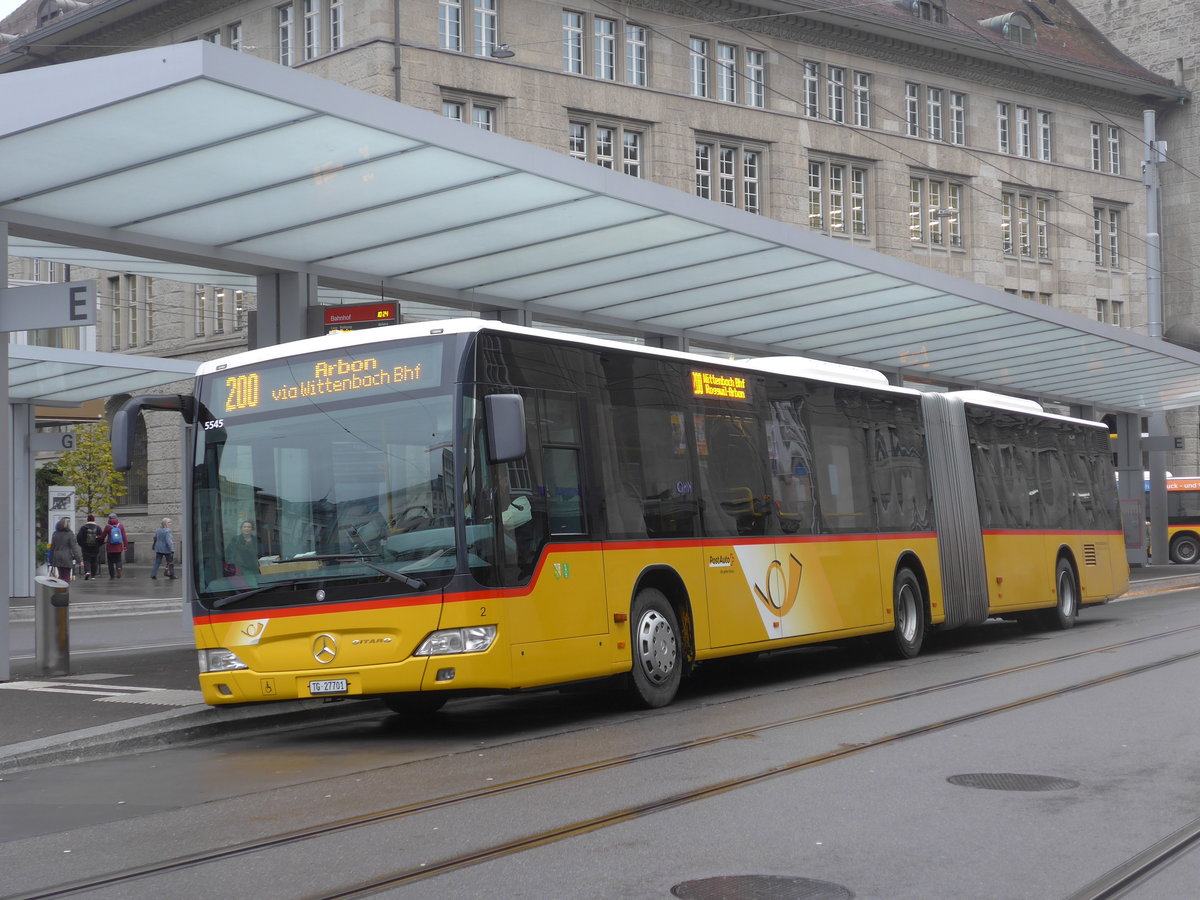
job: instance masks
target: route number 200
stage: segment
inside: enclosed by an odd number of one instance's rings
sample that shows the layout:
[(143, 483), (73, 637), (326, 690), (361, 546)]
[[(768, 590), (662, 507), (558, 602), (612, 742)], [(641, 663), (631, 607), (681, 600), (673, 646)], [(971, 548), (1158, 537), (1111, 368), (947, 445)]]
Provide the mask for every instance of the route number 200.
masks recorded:
[(226, 385), (229, 391), (225, 406), (226, 411), (253, 409), (259, 405), (259, 375), (254, 373), (229, 376), (226, 380)]

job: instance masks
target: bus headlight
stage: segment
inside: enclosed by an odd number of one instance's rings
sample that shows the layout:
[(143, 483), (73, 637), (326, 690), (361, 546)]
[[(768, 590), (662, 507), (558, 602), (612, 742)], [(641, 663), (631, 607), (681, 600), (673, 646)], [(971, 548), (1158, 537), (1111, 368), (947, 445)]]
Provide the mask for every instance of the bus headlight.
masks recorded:
[(489, 625), (436, 631), (425, 638), (414, 652), (415, 656), (426, 656), (482, 652), (487, 650), (495, 640), (497, 629), (495, 625)]
[(223, 648), (215, 648), (198, 650), (198, 661), (200, 673), (209, 673), (245, 669), (249, 668), (238, 656), (231, 651)]

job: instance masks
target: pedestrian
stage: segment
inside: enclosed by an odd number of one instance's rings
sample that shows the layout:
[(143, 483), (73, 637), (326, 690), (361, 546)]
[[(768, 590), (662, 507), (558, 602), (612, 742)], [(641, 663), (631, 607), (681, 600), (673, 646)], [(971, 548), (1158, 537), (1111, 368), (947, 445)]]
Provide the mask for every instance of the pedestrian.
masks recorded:
[(57, 570), (58, 576), (61, 580), (69, 582), (74, 565), (82, 561), (82, 554), (69, 518), (64, 516), (57, 523), (51, 538), (51, 563)]
[(172, 522), (170, 518), (164, 517), (155, 533), (153, 543), (153, 549), (155, 553), (155, 559), (150, 576), (155, 581), (161, 564), (165, 564), (164, 575), (171, 580), (175, 579), (173, 560), (174, 552), (174, 544), (171, 529)]
[(84, 580), (92, 580), (96, 575), (99, 555), (103, 546), (103, 532), (100, 526), (95, 523), (95, 518), (94, 514), (89, 514), (85, 525), (81, 527), (77, 535), (77, 541), (83, 557)]
[(126, 536), (122, 525), (119, 521), (117, 515), (114, 513), (109, 515), (107, 523), (102, 532), (102, 543), (107, 554), (107, 563), (110, 580), (116, 578), (121, 578), (123, 571), (123, 558), (127, 545)]

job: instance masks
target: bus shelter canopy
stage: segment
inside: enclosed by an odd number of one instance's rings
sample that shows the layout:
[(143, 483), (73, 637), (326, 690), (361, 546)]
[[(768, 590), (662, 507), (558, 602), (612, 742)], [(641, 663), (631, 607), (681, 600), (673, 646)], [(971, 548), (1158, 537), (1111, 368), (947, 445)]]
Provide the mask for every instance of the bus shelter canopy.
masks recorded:
[(538, 319), (596, 329), (670, 335), (748, 355), (811, 355), (943, 382), (1119, 411), (1148, 411), (1200, 405), (1200, 354), (938, 272), (802, 228), (750, 214), (204, 42), (195, 42), (0, 74), (0, 222), (7, 222), (12, 242), (39, 241), (211, 271), (254, 276), (282, 271), (305, 273), (344, 290), (405, 297), (469, 309), (523, 308)]
[(194, 378), (198, 365), (195, 361), (73, 350), (11, 343), (8, 348), (9, 382), (9, 401), (39, 405), (77, 405), (88, 401), (155, 387), (166, 383)]

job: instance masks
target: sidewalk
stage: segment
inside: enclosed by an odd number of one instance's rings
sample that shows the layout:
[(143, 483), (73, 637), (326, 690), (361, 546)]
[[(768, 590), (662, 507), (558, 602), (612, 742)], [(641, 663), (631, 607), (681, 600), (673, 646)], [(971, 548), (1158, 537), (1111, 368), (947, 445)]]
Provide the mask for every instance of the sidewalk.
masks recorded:
[[(154, 632), (175, 634), (173, 640), (143, 649), (71, 654), (69, 676), (39, 676), (34, 659), (13, 660), (11, 682), (0, 684), (0, 776), (27, 768), (67, 763), (315, 723), (387, 714), (375, 700), (354, 700), (333, 702), (297, 701), (218, 707), (204, 705), (197, 687), (197, 659), (182, 624), (182, 581), (149, 580), (149, 564), (126, 564), (122, 579), (109, 580), (106, 571), (98, 581), (71, 581), (70, 618), (72, 625), (87, 619), (112, 619), (111, 628), (119, 632), (125, 622), (125, 647)], [(1168, 566), (1135, 568), (1131, 574), (1130, 600), (1160, 591), (1200, 587), (1200, 566)], [(33, 600), (28, 598), (11, 600), (11, 630), (33, 626)]]
[[(72, 579), (69, 590), (70, 675), (43, 676), (31, 654), (12, 654), (10, 682), (0, 682), (0, 776), (28, 768), (76, 762), (194, 742), (384, 712), (375, 701), (306, 701), (212, 707), (204, 704), (198, 687), (196, 655), (183, 621), (182, 580), (149, 579), (150, 563), (126, 563), (120, 579), (109, 579), (106, 568), (97, 580)], [(78, 652), (78, 634), (88, 628), (106, 628), (120, 636), (123, 648), (145, 641), (146, 649)], [(10, 599), (10, 643), (18, 647), (17, 629), (32, 644), (34, 597)]]

